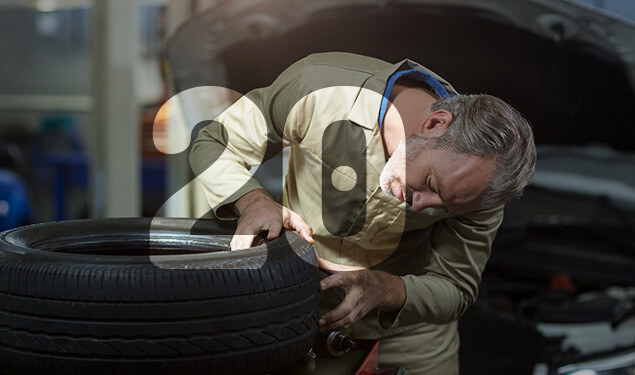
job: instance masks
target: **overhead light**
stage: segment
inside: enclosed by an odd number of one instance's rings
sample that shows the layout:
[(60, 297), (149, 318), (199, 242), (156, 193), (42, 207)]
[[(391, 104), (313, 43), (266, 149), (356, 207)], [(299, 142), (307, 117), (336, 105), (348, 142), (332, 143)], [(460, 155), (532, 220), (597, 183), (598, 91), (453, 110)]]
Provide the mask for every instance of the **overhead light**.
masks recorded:
[(86, 8), (93, 5), (93, 0), (28, 0), (24, 0), (23, 5), (41, 12), (51, 12), (64, 9)]
[(582, 362), (570, 364), (557, 369), (557, 375), (630, 375), (635, 374), (635, 350), (632, 349), (627, 351), (597, 358)]
[(585, 369), (581, 370), (578, 370), (570, 374), (573, 375), (598, 375), (596, 371), (591, 369)]
[(33, 5), (36, 10), (43, 12), (50, 12), (55, 11), (58, 7), (59, 5), (58, 0), (35, 0)]

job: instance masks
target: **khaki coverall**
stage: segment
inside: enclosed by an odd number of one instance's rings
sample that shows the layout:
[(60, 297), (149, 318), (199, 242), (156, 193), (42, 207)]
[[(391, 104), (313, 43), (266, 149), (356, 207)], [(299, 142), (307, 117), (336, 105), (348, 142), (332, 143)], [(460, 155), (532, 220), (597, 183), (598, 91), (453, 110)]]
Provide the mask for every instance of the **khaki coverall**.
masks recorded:
[[(406, 203), (384, 193), (379, 186), (379, 175), (385, 164), (385, 155), (378, 122), (381, 100), (389, 77), (397, 71), (416, 69), (431, 75), (451, 94), (456, 93), (449, 83), (417, 63), (407, 60), (392, 64), (372, 58), (344, 53), (324, 53), (309, 56), (295, 63), (281, 74), (272, 85), (249, 92), (202, 130), (192, 147), (190, 161), (204, 187), (206, 198), (218, 218), (234, 218), (226, 206), (260, 185), (250, 174), (249, 168), (274, 155), (284, 146), (291, 146), (289, 164), (282, 197), (283, 204), (303, 217), (313, 229), (317, 255), (334, 263), (370, 267), (398, 275), (404, 280), (407, 301), (398, 313), (372, 312), (351, 327), (353, 337), (381, 339), (380, 362), (381, 366), (402, 365), (412, 374), (458, 374), (458, 346), (457, 319), (475, 300), (481, 273), (490, 255), (491, 243), (502, 220), (502, 207), (457, 216), (444, 210), (429, 208), (415, 213)], [(321, 295), (321, 313), (335, 306), (343, 294), (337, 290)]]

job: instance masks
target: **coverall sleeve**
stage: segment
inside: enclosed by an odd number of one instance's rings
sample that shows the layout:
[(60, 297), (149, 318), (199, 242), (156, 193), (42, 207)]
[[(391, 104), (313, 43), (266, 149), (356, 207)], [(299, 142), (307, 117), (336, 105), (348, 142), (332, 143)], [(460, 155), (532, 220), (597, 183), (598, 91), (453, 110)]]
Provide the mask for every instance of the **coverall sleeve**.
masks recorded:
[(491, 252), (491, 245), (503, 218), (503, 205), (493, 209), (485, 210), (445, 219), (435, 223), (430, 234), (429, 244), (431, 252), (429, 262), (422, 275), (406, 275), (401, 277), (406, 287), (406, 300), (401, 310), (391, 313), (379, 312), (379, 323), (384, 329), (424, 322), (442, 324), (457, 320), (476, 299), (481, 276)]
[(253, 90), (238, 100), (208, 125), (201, 129), (191, 149), (189, 157), (191, 167), (202, 185), (208, 202), (217, 218), (222, 219), (234, 219), (237, 215), (227, 207), (249, 191), (262, 188), (260, 184), (250, 173), (250, 167), (260, 164), (272, 157), (297, 137), (299, 129), (290, 129), (286, 121), (289, 110), (296, 102), (300, 94), (299, 89), (304, 61), (300, 60), (285, 70), (270, 86)]

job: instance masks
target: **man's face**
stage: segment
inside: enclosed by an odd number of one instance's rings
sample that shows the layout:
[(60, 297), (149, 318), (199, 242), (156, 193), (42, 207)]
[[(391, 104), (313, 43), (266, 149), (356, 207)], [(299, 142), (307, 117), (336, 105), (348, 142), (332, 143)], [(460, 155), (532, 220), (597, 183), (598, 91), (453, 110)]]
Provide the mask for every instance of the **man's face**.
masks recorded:
[(466, 156), (441, 148), (433, 148), (420, 145), (426, 140), (414, 137), (409, 137), (400, 143), (387, 162), (380, 176), (380, 181), (383, 191), (411, 204), (413, 209), (417, 211), (431, 207), (445, 209), (456, 214), (461, 214), (478, 210), (481, 196), (487, 187), (494, 170), (494, 163), (492, 159), (475, 156)]

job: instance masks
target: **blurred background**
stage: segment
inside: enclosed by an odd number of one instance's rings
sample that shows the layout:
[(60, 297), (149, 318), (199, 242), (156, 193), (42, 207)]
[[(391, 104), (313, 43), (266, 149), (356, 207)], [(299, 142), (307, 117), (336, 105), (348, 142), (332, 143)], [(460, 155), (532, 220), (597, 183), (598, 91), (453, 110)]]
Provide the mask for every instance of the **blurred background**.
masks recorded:
[[(537, 136), (538, 162), (535, 180), (522, 199), (509, 205), (482, 283), (480, 299), (461, 321), (463, 374), (632, 374), (635, 369), (635, 34), (635, 1), (627, 0), (97, 0), (0, 0), (0, 230), (37, 222), (95, 217), (149, 216), (198, 217), (209, 210), (198, 190), (188, 184), (193, 177), (187, 163), (187, 150), (168, 155), (160, 152), (174, 142), (158, 109), (173, 95), (203, 85), (224, 87), (242, 93), (271, 83), (286, 66), (312, 52), (343, 51), (364, 54), (394, 62), (408, 57), (432, 69), (451, 82), (462, 93), (491, 93), (508, 101), (529, 119)], [(282, 159), (279, 155), (255, 173), (274, 195), (279, 193)], [(602, 365), (584, 362), (590, 358)]]
[[(479, 85), (475, 78), (464, 78), (464, 64), (446, 63), (456, 54), (453, 45), (465, 51), (466, 44), (451, 39), (465, 39), (463, 32), (445, 33), (444, 48), (433, 53), (409, 53), (414, 46), (425, 45), (425, 38), (401, 41), (392, 49), (378, 48), (375, 54), (371, 43), (391, 43), (347, 31), (349, 41), (338, 42), (338, 33), (345, 31), (345, 24), (339, 31), (332, 23), (333, 13), (349, 16), (349, 3), (325, 9), (323, 17), (305, 18), (305, 25), (294, 25), (300, 32), (272, 31), (279, 21), (267, 15), (267, 3), (239, 0), (231, 2), (232, 9), (219, 9), (218, 15), (231, 13), (236, 19), (234, 23), (208, 12), (205, 26), (213, 31), (192, 30), (191, 34), (181, 36), (174, 52), (176, 60), (199, 48), (214, 58), (192, 58), (193, 62), (179, 65), (180, 70), (205, 69), (204, 62), (209, 61), (208, 77), (199, 72), (177, 84), (166, 69), (167, 41), (181, 25), (222, 2), (218, 0), (0, 0), (0, 138), (5, 169), (14, 172), (20, 179), (4, 183), (23, 187), (24, 198), (17, 198), (9, 213), (0, 206), (0, 214), (13, 217), (2, 229), (19, 224), (56, 220), (111, 216), (153, 216), (163, 206), (168, 191), (174, 191), (188, 181), (181, 168), (167, 168), (165, 155), (157, 150), (152, 139), (152, 128), (158, 108), (176, 92), (202, 83), (224, 85), (243, 93), (250, 88), (268, 84), (289, 63), (309, 53), (326, 50), (345, 50), (373, 55), (395, 61), (408, 56), (436, 70), (464, 91), (484, 91), (505, 97), (496, 86), (509, 85), (505, 76), (492, 76), (488, 86)], [(474, 39), (466, 61), (485, 58), (487, 51), (478, 54), (479, 43), (493, 32), (474, 21), (469, 13), (458, 8), (450, 15), (443, 15), (450, 23), (472, 23)], [(588, 0), (578, 2), (631, 20), (635, 17), (635, 2), (618, 0)], [(540, 64), (538, 79), (547, 82), (560, 72), (553, 61), (580, 58), (558, 56), (551, 45), (547, 55), (514, 64)], [(527, 46), (506, 47), (499, 35), (493, 41), (495, 49), (518, 48), (518, 60), (539, 50), (541, 41), (526, 40)], [(366, 11), (370, 20), (387, 15), (386, 28), (404, 15), (377, 1), (378, 11)], [(442, 2), (422, 1), (431, 8), (417, 23), (440, 15)], [(188, 202), (176, 204), (174, 215), (189, 216)], [(521, 11), (529, 2), (517, 0), (501, 11), (508, 14), (515, 6)], [(568, 30), (565, 21), (560, 32), (575, 43), (577, 30)], [(543, 83), (532, 80), (532, 87), (515, 96), (529, 96)], [(496, 59), (503, 58), (497, 53), (481, 64), (496, 69)], [(350, 27), (359, 30), (359, 13), (350, 17)], [(297, 16), (287, 13), (288, 25), (297, 23)], [(528, 108), (539, 120), (540, 111)], [(220, 59), (225, 66), (221, 68), (214, 62)], [(293, 34), (307, 40), (293, 40)], [(309, 34), (307, 27), (320, 32)], [(566, 46), (560, 43), (560, 49), (566, 53)], [(571, 64), (563, 70), (576, 70)], [(5, 195), (0, 202), (9, 202)], [(522, 103), (527, 107), (538, 104)]]
[[(4, 195), (0, 201), (12, 204), (6, 213), (0, 208), (0, 223), (4, 214), (8, 218), (2, 229), (27, 223), (92, 217), (135, 216), (153, 216), (166, 200), (166, 184), (170, 178), (166, 166), (165, 155), (157, 150), (152, 139), (152, 129), (157, 110), (169, 96), (163, 56), (166, 38), (177, 26), (196, 13), (212, 5), (216, 1), (173, 1), (161, 0), (101, 1), (79, 0), (0, 0), (0, 134), (3, 169), (13, 171), (20, 178), (2, 181)], [(15, 196), (15, 191), (22, 191), (20, 197)]]

